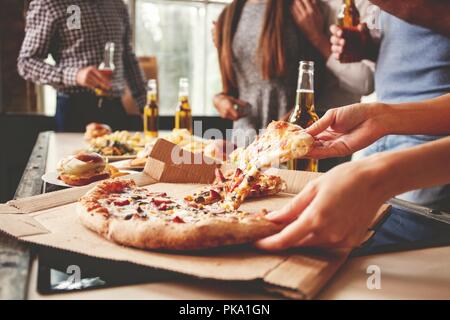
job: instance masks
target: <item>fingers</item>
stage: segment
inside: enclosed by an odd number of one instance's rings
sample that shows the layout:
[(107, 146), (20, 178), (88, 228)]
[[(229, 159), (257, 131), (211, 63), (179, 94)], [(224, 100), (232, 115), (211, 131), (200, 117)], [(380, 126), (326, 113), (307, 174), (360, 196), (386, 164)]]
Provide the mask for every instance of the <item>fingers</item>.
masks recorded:
[(281, 209), (277, 211), (269, 213), (266, 218), (274, 222), (283, 223), (288, 223), (292, 221), (298, 217), (305, 209), (311, 202), (316, 194), (316, 189), (311, 185), (309, 185), (306, 187), (286, 205)]
[(330, 26), (330, 30), (331, 34), (339, 38), (341, 38), (343, 36), (343, 32), (341, 28), (338, 26), (333, 24), (333, 25)]
[(320, 160), (321, 159), (336, 157), (340, 156), (340, 154), (339, 150), (335, 147), (325, 147), (321, 146), (323, 147), (316, 147), (311, 150), (307, 155), (308, 158)]
[(299, 218), (285, 228), (279, 233), (256, 242), (256, 246), (261, 249), (268, 250), (281, 250), (295, 245), (302, 239), (314, 231), (313, 225), (309, 216), (311, 215), (301, 215)]
[(314, 11), (314, 8), (311, 0), (302, 0), (302, 3), (304, 7), (306, 12), (311, 13), (315, 12)]
[(239, 113), (232, 107), (230, 107), (226, 112), (226, 116), (224, 116), (228, 119), (235, 121), (239, 119)]
[(110, 90), (111, 88), (111, 80), (109, 79), (97, 69), (94, 68), (90, 73), (90, 74), (95, 82), (96, 83), (96, 87), (98, 87), (104, 90)]
[(361, 23), (363, 24), (359, 24), (357, 27), (357, 29), (361, 32), (368, 32), (369, 30), (366, 23)]
[(331, 109), (327, 111), (323, 117), (314, 123), (309, 127), (304, 130), (309, 134), (313, 136), (315, 136), (322, 132), (328, 128), (331, 127), (335, 120), (335, 109)]

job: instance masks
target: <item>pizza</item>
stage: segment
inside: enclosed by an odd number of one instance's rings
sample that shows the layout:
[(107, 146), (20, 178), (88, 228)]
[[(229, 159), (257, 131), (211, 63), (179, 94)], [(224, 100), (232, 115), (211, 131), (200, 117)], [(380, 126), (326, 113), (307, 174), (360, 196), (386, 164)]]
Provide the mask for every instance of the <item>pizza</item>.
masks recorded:
[[(221, 170), (217, 168), (215, 172), (216, 177), (212, 185), (205, 186), (191, 195), (186, 196), (184, 199), (188, 204), (189, 206), (196, 207), (202, 207), (206, 205), (209, 205), (223, 201), (225, 197), (225, 192), (229, 190), (239, 182), (235, 180), (240, 177), (241, 170), (237, 169), (236, 171), (230, 170), (223, 174)], [(285, 182), (278, 176), (260, 174), (257, 183), (253, 185), (248, 196), (250, 198), (255, 198), (264, 197), (277, 194), (285, 190), (286, 186)]]
[(237, 209), (249, 195), (254, 187), (259, 181), (263, 170), (268, 168), (277, 166), (282, 163), (305, 156), (310, 150), (314, 142), (314, 138), (303, 130), (300, 126), (283, 121), (272, 121), (263, 134), (257, 137), (246, 149), (241, 150), (233, 156), (238, 158), (238, 166), (233, 181), (226, 190), (224, 199), (222, 206), (227, 210)]
[(265, 219), (264, 213), (254, 214), (236, 210), (226, 210), (216, 203), (199, 207), (190, 206), (182, 199), (176, 199), (164, 193), (150, 191), (143, 187), (138, 187), (133, 180), (122, 180), (114, 179), (101, 182), (78, 201), (77, 208), (78, 216), (84, 226), (110, 240), (123, 245), (146, 249), (190, 250), (210, 248), (220, 246), (240, 244), (251, 242), (278, 232), (283, 227)]

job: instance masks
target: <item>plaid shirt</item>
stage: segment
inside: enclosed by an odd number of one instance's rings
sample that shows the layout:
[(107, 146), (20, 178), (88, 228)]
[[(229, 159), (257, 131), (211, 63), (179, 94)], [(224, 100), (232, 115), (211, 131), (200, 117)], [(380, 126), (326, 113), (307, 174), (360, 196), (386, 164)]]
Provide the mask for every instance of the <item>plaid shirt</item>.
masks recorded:
[[(18, 71), (23, 78), (39, 84), (50, 84), (60, 92), (68, 94), (93, 91), (76, 85), (76, 75), (79, 69), (92, 65), (97, 66), (103, 61), (105, 43), (111, 41), (115, 43), (115, 49), (114, 62), (116, 67), (112, 82), (112, 96), (120, 97), (123, 93), (126, 81), (138, 106), (142, 109), (145, 104), (146, 89), (143, 77), (131, 45), (131, 31), (130, 20), (126, 6), (122, 0), (33, 0), (30, 4), (26, 19), (25, 38), (18, 59)], [(81, 24), (79, 28), (75, 28), (69, 24), (74, 21), (74, 9), (78, 11)], [(44, 62), (50, 53), (57, 64), (55, 65)]]

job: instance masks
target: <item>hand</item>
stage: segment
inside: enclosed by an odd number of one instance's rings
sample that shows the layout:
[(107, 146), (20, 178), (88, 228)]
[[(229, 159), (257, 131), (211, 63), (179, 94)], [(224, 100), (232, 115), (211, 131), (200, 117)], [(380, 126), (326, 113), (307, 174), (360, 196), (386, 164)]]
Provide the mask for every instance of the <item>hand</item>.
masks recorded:
[(76, 78), (77, 85), (85, 87), (95, 90), (96, 89), (101, 89), (105, 91), (111, 90), (111, 81), (104, 75), (94, 66), (91, 66), (80, 69), (77, 73)]
[(331, 54), (327, 37), (324, 31), (324, 18), (318, 5), (317, 4), (316, 0), (294, 0), (291, 7), (291, 13), (296, 24), (301, 29), (303, 33), (314, 46), (327, 58), (328, 58)]
[[(331, 51), (334, 58), (340, 61), (343, 53), (351, 50), (355, 52), (354, 56), (361, 60), (365, 58), (372, 58), (370, 53), (371, 49), (371, 41), (370, 43), (371, 36), (366, 24), (366, 23), (357, 25), (357, 31), (352, 33), (356, 33), (356, 37), (354, 36), (351, 38), (358, 43), (356, 43), (349, 49), (345, 38), (344, 30), (336, 25), (330, 25), (331, 36), (330, 40), (331, 44)], [(360, 34), (358, 38), (358, 36), (358, 30)], [(357, 62), (356, 60), (351, 62)]]
[(243, 102), (230, 96), (223, 94), (219, 94), (214, 97), (214, 101), (213, 102), (215, 107), (219, 113), (220, 116), (225, 119), (229, 119), (235, 121), (242, 117), (241, 116), (237, 110), (233, 107), (239, 102)]
[(324, 116), (305, 130), (316, 139), (315, 146), (307, 156), (311, 158), (318, 159), (333, 157), (340, 157), (349, 155), (371, 144), (383, 136), (387, 130), (384, 126), (384, 121), (381, 119), (385, 105), (376, 103), (374, 104), (362, 104), (362, 103), (329, 110)]
[(313, 247), (352, 248), (360, 245), (367, 233), (369, 227), (381, 205), (391, 197), (383, 183), (384, 179), (383, 162), (379, 161), (377, 156), (368, 158), (363, 161), (349, 162), (338, 166), (307, 184), (305, 188), (288, 204), (280, 210), (268, 214), (267, 219), (287, 226), (279, 233), (256, 242), (257, 247), (267, 250), (280, 250), (292, 247)]

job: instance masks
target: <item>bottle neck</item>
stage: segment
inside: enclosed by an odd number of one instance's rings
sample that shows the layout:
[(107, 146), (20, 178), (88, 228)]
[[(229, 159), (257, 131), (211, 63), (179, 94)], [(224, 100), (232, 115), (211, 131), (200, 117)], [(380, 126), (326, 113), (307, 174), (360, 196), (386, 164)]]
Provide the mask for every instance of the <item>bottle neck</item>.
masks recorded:
[(356, 4), (354, 4), (354, 0), (344, 0), (344, 4), (348, 7), (352, 7)]
[(147, 93), (147, 104), (150, 105), (155, 105), (157, 102), (157, 93), (153, 91), (149, 90)]
[(314, 72), (301, 70), (299, 74), (299, 76), (297, 88), (297, 92), (302, 91), (310, 91), (314, 92)]
[(105, 49), (104, 56), (104, 68), (109, 69), (114, 69), (114, 50), (111, 48), (107, 49)]

